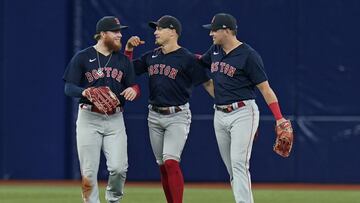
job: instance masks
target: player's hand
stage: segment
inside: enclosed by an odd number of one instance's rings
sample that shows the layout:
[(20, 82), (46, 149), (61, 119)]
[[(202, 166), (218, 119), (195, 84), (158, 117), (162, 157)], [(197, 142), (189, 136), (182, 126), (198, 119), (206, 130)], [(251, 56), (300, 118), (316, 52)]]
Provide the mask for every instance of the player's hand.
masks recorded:
[(137, 36), (133, 36), (129, 38), (126, 44), (125, 50), (128, 51), (133, 51), (134, 47), (136, 47), (140, 45), (145, 44), (145, 41), (143, 41)]
[(276, 126), (278, 126), (282, 123), (288, 120), (284, 119), (286, 118), (282, 118), (276, 121)]
[(85, 89), (82, 91), (82, 96), (85, 97), (86, 97), (87, 93), (91, 88), (92, 87), (89, 87)]
[(122, 91), (120, 95), (123, 95), (125, 99), (129, 101), (133, 101), (136, 97), (137, 96), (137, 92), (131, 87), (126, 88), (123, 92)]

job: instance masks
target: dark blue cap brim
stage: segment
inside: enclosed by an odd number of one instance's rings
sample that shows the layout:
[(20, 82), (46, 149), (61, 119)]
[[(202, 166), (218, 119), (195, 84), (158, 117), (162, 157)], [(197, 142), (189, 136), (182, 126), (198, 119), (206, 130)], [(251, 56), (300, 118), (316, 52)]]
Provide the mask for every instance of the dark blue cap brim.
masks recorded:
[(115, 27), (110, 29), (104, 30), (99, 30), (95, 33), (99, 34), (101, 31), (118, 31), (124, 29), (126, 29), (130, 26), (117, 26)]
[(119, 30), (128, 28), (128, 26), (119, 26), (121, 27), (117, 27), (113, 29), (110, 30), (112, 31)]
[(156, 29), (156, 28), (158, 25), (158, 23), (153, 21), (151, 21), (148, 23), (149, 27), (150, 27), (154, 29)]
[(109, 31), (113, 31), (125, 29), (129, 27), (130, 26), (123, 25), (119, 25), (121, 26), (117, 26), (111, 29), (109, 29)]

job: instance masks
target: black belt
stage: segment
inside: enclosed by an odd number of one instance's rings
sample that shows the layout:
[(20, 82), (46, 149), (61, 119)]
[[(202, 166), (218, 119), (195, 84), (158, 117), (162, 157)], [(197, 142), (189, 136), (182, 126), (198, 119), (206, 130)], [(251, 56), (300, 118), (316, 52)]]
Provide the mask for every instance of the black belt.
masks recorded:
[(216, 110), (217, 110), (221, 111), (225, 113), (229, 113), (235, 110), (244, 106), (245, 106), (245, 103), (242, 101), (238, 101), (240, 102), (236, 102), (237, 106), (238, 107), (234, 107), (233, 104), (226, 105), (222, 106), (215, 105)]
[[(153, 106), (152, 104), (151, 109), (152, 110), (160, 114), (167, 115), (174, 113), (176, 113), (182, 111), (182, 109), (181, 108), (177, 106), (173, 107), (161, 107)], [(174, 112), (171, 112), (171, 108), (174, 108)]]

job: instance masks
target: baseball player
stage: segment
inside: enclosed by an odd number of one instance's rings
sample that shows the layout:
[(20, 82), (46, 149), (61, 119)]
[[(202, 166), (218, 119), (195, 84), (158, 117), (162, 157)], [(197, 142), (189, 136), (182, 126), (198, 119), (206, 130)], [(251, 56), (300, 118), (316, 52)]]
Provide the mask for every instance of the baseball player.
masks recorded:
[(263, 63), (259, 54), (247, 44), (238, 40), (236, 36), (237, 32), (237, 25), (236, 20), (231, 14), (219, 13), (213, 17), (211, 24), (203, 25), (204, 28), (210, 29), (210, 35), (213, 40), (213, 44), (210, 49), (199, 59), (205, 64), (210, 67), (215, 90), (215, 102), (214, 127), (217, 141), (220, 153), (228, 171), (234, 196), (237, 203), (253, 203), (253, 198), (251, 190), (251, 183), (249, 169), (249, 162), (251, 154), (253, 140), (257, 130), (259, 122), (259, 112), (257, 104), (255, 102), (255, 86), (259, 89), (274, 115), (277, 125), (285, 121), (281, 113), (276, 95), (269, 85), (268, 79), (264, 71)]
[[(155, 30), (155, 44), (159, 46), (157, 49), (147, 52), (137, 59), (133, 61), (136, 75), (147, 73), (149, 77), (149, 90), (150, 88), (148, 123), (151, 146), (157, 162), (160, 168), (161, 180), (166, 198), (168, 203), (181, 203), (183, 198), (184, 182), (182, 172), (179, 165), (181, 158), (181, 154), (185, 145), (189, 131), (191, 120), (191, 112), (189, 108), (189, 99), (193, 86), (203, 83), (204, 87), (213, 95), (212, 88), (212, 82), (207, 75), (204, 68), (200, 67), (200, 63), (193, 54), (178, 44), (178, 39), (181, 34), (182, 26), (178, 19), (169, 15), (165, 15), (156, 22), (150, 22), (149, 26)], [(136, 36), (129, 39), (126, 48), (126, 55), (132, 57), (132, 49), (142, 43)]]
[[(100, 159), (101, 149), (106, 157), (106, 162), (109, 173), (109, 178), (105, 196), (107, 203), (118, 203), (122, 197), (128, 165), (127, 146), (127, 138), (122, 111), (126, 100), (133, 101), (139, 94), (139, 88), (133, 82), (135, 76), (132, 64), (126, 56), (119, 52), (121, 45), (121, 30), (127, 28), (127, 26), (122, 26), (117, 18), (113, 16), (105, 16), (98, 21), (96, 27), (96, 33), (94, 37), (98, 42), (94, 45), (80, 51), (73, 57), (68, 65), (63, 77), (65, 81), (65, 94), (69, 96), (80, 98), (79, 103), (78, 117), (76, 124), (78, 158), (79, 158), (82, 180), (82, 195), (84, 203), (100, 203), (98, 188), (97, 177)], [(87, 97), (87, 93), (92, 87), (108, 86), (120, 102), (120, 105), (115, 108), (111, 111), (105, 112), (91, 102), (91, 98)]]

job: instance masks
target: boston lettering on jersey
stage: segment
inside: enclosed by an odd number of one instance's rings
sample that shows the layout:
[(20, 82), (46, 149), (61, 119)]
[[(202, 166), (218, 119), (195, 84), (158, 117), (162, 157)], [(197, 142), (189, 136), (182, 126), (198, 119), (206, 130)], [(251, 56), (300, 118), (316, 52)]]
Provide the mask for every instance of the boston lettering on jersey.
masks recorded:
[(211, 67), (211, 73), (219, 71), (221, 73), (223, 73), (231, 77), (233, 77), (236, 71), (236, 70), (237, 69), (232, 66), (224, 62), (212, 62)]
[(163, 75), (175, 80), (176, 76), (178, 72), (178, 70), (169, 66), (168, 66), (164, 64), (153, 64), (148, 67), (148, 70), (149, 76), (155, 75), (160, 74), (158, 75)]
[(204, 67), (200, 64), (193, 54), (183, 47), (166, 54), (162, 53), (161, 49), (157, 47), (157, 49), (149, 51), (133, 61), (135, 71), (138, 76), (145, 73), (149, 76), (149, 103), (153, 105), (162, 107), (177, 106), (186, 104), (189, 100), (193, 87), (203, 83), (204, 82), (209, 80), (209, 78)]
[(123, 72), (122, 71), (115, 68), (109, 67), (103, 67), (105, 68), (100, 68), (100, 73), (99, 75), (98, 69), (92, 69), (91, 71), (85, 72), (85, 75), (89, 83), (93, 82), (95, 80), (99, 80), (97, 79), (103, 78), (105, 77), (110, 78), (110, 77), (114, 79), (120, 83), (123, 76)]

